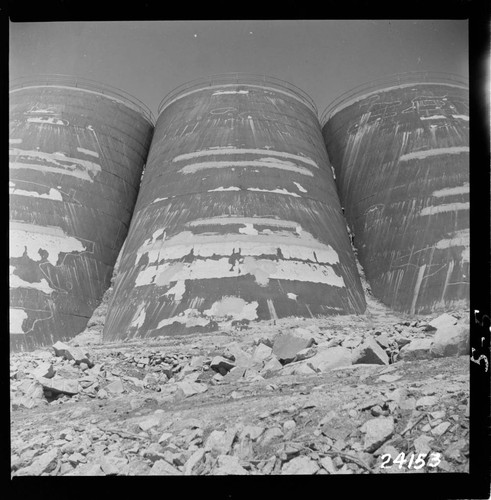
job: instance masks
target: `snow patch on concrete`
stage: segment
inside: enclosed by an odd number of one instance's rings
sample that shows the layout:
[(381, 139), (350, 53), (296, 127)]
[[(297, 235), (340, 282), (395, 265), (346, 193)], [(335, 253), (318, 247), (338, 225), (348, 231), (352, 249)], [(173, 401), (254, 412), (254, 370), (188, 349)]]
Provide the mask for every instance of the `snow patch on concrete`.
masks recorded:
[(449, 188), (445, 188), (438, 190), (434, 191), (431, 196), (436, 197), (443, 197), (459, 195), (469, 193), (469, 183), (464, 183), (462, 186), (458, 186)]
[[(94, 177), (101, 171), (101, 166), (91, 161), (68, 157), (64, 155), (53, 153), (46, 153), (35, 150), (23, 150), (12, 147), (9, 151), (10, 156), (15, 156), (15, 160), (10, 162), (10, 168), (15, 169), (31, 169), (40, 172), (48, 172), (65, 175), (69, 175), (80, 179), (92, 182)], [(33, 160), (41, 160), (43, 163), (29, 163)], [(60, 160), (56, 156), (63, 156)]]
[(183, 296), (184, 295), (186, 291), (185, 282), (184, 280), (179, 280), (181, 281), (177, 281), (175, 285), (167, 291), (164, 295), (167, 296), (174, 295), (174, 301), (178, 301), (182, 300)]
[(425, 208), (421, 210), (419, 215), (422, 216), (435, 215), (433, 214), (455, 211), (464, 210), (468, 210), (470, 205), (468, 202), (463, 202), (461, 203), (445, 204), (434, 206), (425, 207)]
[(163, 286), (172, 281), (215, 279), (243, 276), (249, 274), (253, 275), (259, 285), (266, 286), (271, 279), (320, 283), (338, 287), (346, 287), (343, 278), (337, 275), (329, 265), (309, 263), (299, 261), (287, 260), (276, 261), (265, 259), (255, 259), (251, 257), (245, 257), (242, 263), (238, 262), (233, 266), (231, 266), (229, 257), (215, 259), (202, 259), (187, 263), (180, 262), (176, 263), (169, 262), (157, 265), (151, 265), (140, 272), (135, 281), (135, 287), (150, 285)]
[(10, 144), (19, 144), (23, 142), (24, 141), (20, 138), (10, 138), (9, 141)]
[(469, 116), (467, 115), (452, 115), (453, 118), (460, 119), (467, 121), (469, 121)]
[(202, 317), (197, 309), (187, 309), (177, 316), (161, 320), (157, 326), (157, 329), (177, 323), (185, 324), (187, 327), (200, 326), (205, 326), (209, 324), (210, 320)]
[(182, 154), (175, 157), (172, 161), (174, 162), (196, 158), (204, 156), (217, 155), (230, 155), (253, 154), (263, 155), (266, 154), (269, 156), (284, 158), (299, 161), (319, 169), (318, 165), (315, 161), (308, 157), (291, 153), (271, 150), (269, 147), (264, 149), (256, 148), (236, 148), (232, 146), (226, 146), (224, 147), (213, 147), (195, 152)]
[(297, 300), (298, 296), (297, 294), (291, 293), (287, 293), (287, 297), (292, 300)]
[(95, 151), (94, 151), (79, 147), (77, 147), (77, 151), (78, 151), (85, 154), (99, 158), (99, 153)]
[(221, 300), (214, 303), (211, 308), (203, 312), (204, 315), (216, 318), (223, 318), (235, 320), (241, 320), (246, 319), (251, 321), (257, 319), (257, 314), (258, 302), (255, 301), (248, 303), (242, 298), (231, 296), (224, 296)]
[(62, 228), (53, 226), (39, 226), (31, 224), (15, 222), (11, 222), (9, 235), (10, 251), (10, 257), (15, 258), (22, 257), (26, 251), (28, 257), (34, 261), (42, 261), (40, 251), (44, 250), (47, 254), (46, 258), (54, 267), (57, 263), (61, 253), (78, 253), (86, 251), (86, 248), (82, 242), (76, 238), (65, 234)]
[(264, 189), (258, 188), (247, 188), (248, 191), (263, 192), (278, 194), (281, 194), (296, 197), (302, 197), (296, 193), (290, 192), (283, 188), (283, 189), (278, 188), (273, 190)]
[(256, 235), (259, 234), (257, 230), (255, 228), (254, 230), (253, 224), (249, 223), (245, 223), (243, 228), (239, 228), (239, 233), (252, 235)]
[(249, 94), (249, 91), (245, 90), (230, 90), (228, 91), (216, 91), (211, 95), (213, 96), (217, 95), (236, 94)]
[(309, 192), (302, 186), (298, 183), (294, 181), (293, 182), (296, 186), (299, 191), (305, 193)]
[(406, 161), (416, 159), (422, 159), (427, 157), (440, 155), (451, 154), (469, 153), (469, 147), (460, 146), (462, 147), (456, 147), (440, 148), (421, 151), (414, 152), (402, 155), (399, 159), (399, 161)]
[[(220, 234), (207, 233), (203, 234), (195, 234), (189, 231), (182, 232), (164, 241), (155, 241), (156, 235), (160, 235), (157, 230), (152, 237), (146, 241), (138, 251), (138, 256), (147, 254), (150, 262), (157, 262), (163, 259), (170, 260), (182, 259), (192, 251), (195, 257), (229, 256), (240, 251), (242, 255), (258, 256), (263, 255), (272, 255), (276, 257), (279, 249), (285, 259), (296, 259), (321, 263), (334, 264), (339, 263), (339, 257), (336, 251), (329, 245), (319, 242), (308, 232), (302, 231), (301, 236), (295, 236), (291, 234), (260, 234), (256, 235)], [(165, 232), (165, 228), (158, 231)]]
[(274, 158), (262, 158), (258, 160), (223, 161), (216, 161), (200, 162), (187, 165), (181, 168), (178, 172), (185, 174), (192, 174), (202, 170), (217, 169), (241, 167), (257, 167), (279, 169), (281, 170), (295, 172), (304, 175), (313, 176), (312, 172), (306, 168), (298, 166), (291, 162)]
[(16, 308), (9, 308), (10, 329), (10, 334), (24, 334), (25, 332), (22, 326), (24, 321), (28, 317), (26, 312), (24, 309)]
[(207, 191), (210, 192), (215, 192), (232, 191), (240, 191), (241, 189), (241, 188), (233, 186), (227, 187), (220, 186), (220, 187), (213, 189)]
[(66, 121), (52, 117), (35, 117), (33, 118), (29, 118), (28, 117), (27, 122), (34, 123), (39, 123), (43, 124), (47, 123), (57, 125), (65, 125), (69, 124)]
[(33, 283), (23, 280), (18, 276), (14, 274), (15, 268), (14, 266), (9, 266), (10, 273), (9, 280), (9, 288), (29, 288), (36, 289), (44, 293), (49, 294), (56, 291), (50, 287), (46, 279), (42, 278), (40, 282), (33, 282)]
[(143, 303), (136, 312), (131, 322), (130, 327), (132, 327), (141, 328), (145, 320), (146, 314)]
[(465, 229), (453, 233), (451, 237), (443, 239), (437, 242), (434, 248), (441, 249), (445, 249), (458, 246), (463, 247), (463, 250), (461, 256), (463, 262), (469, 262), (469, 258), (470, 254), (469, 250), (470, 242), (470, 229)]
[(209, 218), (194, 220), (185, 224), (189, 227), (193, 227), (205, 225), (226, 225), (247, 224), (271, 226), (295, 229), (298, 225), (296, 222), (277, 219), (256, 217), (252, 218), (248, 218), (228, 216), (223, 216), (221, 217)]
[(447, 119), (447, 116), (443, 115), (433, 115), (431, 116), (421, 116), (420, 119), (423, 120), (428, 120), (443, 119)]
[(62, 195), (57, 189), (51, 188), (48, 193), (41, 194), (35, 191), (30, 191), (18, 189), (10, 187), (9, 190), (9, 194), (13, 195), (24, 196), (35, 197), (39, 198), (50, 199), (58, 201), (63, 201)]

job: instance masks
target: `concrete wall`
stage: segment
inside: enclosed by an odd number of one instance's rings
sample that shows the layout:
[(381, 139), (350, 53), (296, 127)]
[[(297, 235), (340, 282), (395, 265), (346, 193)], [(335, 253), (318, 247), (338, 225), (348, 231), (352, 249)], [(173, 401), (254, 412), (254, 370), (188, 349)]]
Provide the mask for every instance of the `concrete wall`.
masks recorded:
[(105, 340), (127, 337), (143, 337), (215, 329), (220, 321), (241, 321), (324, 314), (362, 313), (365, 308), (365, 302), (315, 110), (302, 94), (266, 79), (261, 82), (245, 79), (238, 81), (211, 81), (181, 89), (168, 99), (158, 119), (129, 234), (124, 249), (104, 332)]
[(394, 309), (408, 313), (430, 313), (462, 306), (467, 307), (469, 303), (469, 185), (468, 89), (463, 85), (436, 83), (404, 84), (358, 96), (338, 106), (322, 129), (329, 156), (336, 173), (336, 180), (347, 220), (353, 232), (359, 258), (375, 296)]
[(63, 82), (56, 85), (36, 82), (10, 90), (10, 161), (9, 176), (10, 210), (10, 341), (12, 350), (27, 350), (70, 338), (82, 331), (109, 284), (115, 260), (127, 233), (143, 167), (154, 128), (147, 114), (132, 102), (102, 93), (96, 89), (75, 88)]

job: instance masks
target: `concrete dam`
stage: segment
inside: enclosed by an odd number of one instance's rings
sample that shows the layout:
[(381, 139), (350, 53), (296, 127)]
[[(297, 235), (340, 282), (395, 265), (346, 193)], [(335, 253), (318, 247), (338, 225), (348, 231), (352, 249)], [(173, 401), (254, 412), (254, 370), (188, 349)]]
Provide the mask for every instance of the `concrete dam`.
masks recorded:
[(354, 235), (354, 245), (375, 297), (394, 309), (411, 314), (424, 314), (469, 304), (468, 143), (468, 91), (465, 83), (440, 77), (381, 83), (376, 89), (361, 89), (332, 103), (320, 122), (313, 99), (295, 86), (270, 76), (227, 74), (200, 79), (180, 86), (162, 100), (155, 125), (150, 111), (136, 99), (120, 91), (93, 82), (56, 77), (16, 82), (10, 90), (10, 337), (12, 350), (29, 350), (80, 334), (108, 286), (119, 253), (119, 264), (102, 338), (107, 341), (216, 330), (221, 322), (244, 323), (282, 318), (364, 313), (366, 304), (347, 225)]

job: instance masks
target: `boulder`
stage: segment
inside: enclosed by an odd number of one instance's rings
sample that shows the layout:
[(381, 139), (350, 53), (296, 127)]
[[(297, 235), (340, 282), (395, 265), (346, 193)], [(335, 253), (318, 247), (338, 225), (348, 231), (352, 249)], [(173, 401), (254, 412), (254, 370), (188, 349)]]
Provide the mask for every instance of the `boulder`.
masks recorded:
[(444, 313), (436, 318), (429, 322), (426, 328), (427, 330), (431, 330), (445, 328), (450, 327), (457, 324), (457, 319), (453, 316), (447, 313)]
[(433, 343), (430, 350), (431, 354), (435, 357), (442, 357), (462, 355), (466, 355), (470, 354), (470, 330), (468, 325), (462, 324), (455, 324), (453, 325), (439, 327), (436, 332), (433, 339)]
[(271, 355), (273, 351), (271, 348), (262, 343), (260, 343), (256, 348), (253, 353), (252, 358), (254, 362), (261, 362), (269, 358)]
[(274, 338), (273, 349), (273, 354), (281, 361), (285, 363), (291, 362), (299, 352), (313, 345), (315, 339), (310, 335), (300, 334), (297, 332), (291, 332), (289, 333), (283, 333), (278, 335)]
[(338, 346), (325, 349), (320, 351), (314, 356), (306, 361), (307, 364), (317, 372), (325, 372), (337, 367), (348, 366), (352, 364), (351, 354), (349, 350), (343, 347)]
[(233, 362), (226, 358), (221, 356), (215, 356), (211, 362), (210, 367), (215, 371), (221, 374), (222, 375), (226, 375), (230, 370), (236, 366)]
[(353, 359), (353, 364), (381, 364), (385, 365), (389, 364), (389, 359), (386, 353), (378, 343), (372, 337), (368, 337), (361, 346), (354, 350), (352, 357)]
[(70, 346), (62, 342), (58, 341), (52, 346), (55, 352), (56, 356), (60, 356), (66, 359), (70, 360), (74, 360), (76, 364), (85, 363), (90, 367), (91, 367), (95, 364), (90, 360), (88, 352), (84, 349), (77, 347)]
[(408, 344), (401, 348), (399, 352), (398, 359), (408, 361), (422, 359), (429, 359), (432, 357), (430, 351), (433, 343), (433, 339), (423, 338), (425, 339), (416, 339), (412, 341)]

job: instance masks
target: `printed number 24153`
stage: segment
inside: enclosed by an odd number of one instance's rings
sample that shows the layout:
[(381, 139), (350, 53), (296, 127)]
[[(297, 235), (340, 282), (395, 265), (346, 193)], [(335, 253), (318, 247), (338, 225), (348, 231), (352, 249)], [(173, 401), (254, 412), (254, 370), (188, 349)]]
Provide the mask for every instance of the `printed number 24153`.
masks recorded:
[(379, 468), (389, 468), (397, 464), (400, 470), (405, 465), (408, 469), (412, 468), (416, 470), (420, 469), (426, 465), (429, 467), (437, 467), (441, 462), (440, 458), (441, 454), (437, 452), (431, 452), (429, 455), (427, 463), (425, 460), (429, 454), (426, 453), (419, 453), (416, 458), (415, 453), (411, 453), (406, 460), (404, 453), (399, 453), (397, 457), (392, 461), (392, 458), (390, 454), (383, 454), (381, 458), (382, 462)]

